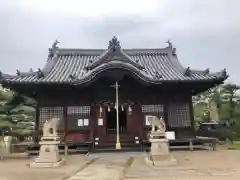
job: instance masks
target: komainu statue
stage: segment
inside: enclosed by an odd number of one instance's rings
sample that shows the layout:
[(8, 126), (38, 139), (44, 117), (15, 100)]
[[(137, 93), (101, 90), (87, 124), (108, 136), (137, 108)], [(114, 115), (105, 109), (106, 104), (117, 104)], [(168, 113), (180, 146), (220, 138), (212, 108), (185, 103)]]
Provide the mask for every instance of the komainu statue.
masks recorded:
[(62, 165), (65, 161), (65, 159), (61, 158), (59, 153), (59, 149), (58, 147), (60, 143), (60, 139), (57, 134), (58, 127), (59, 125), (60, 119), (56, 117), (53, 117), (50, 121), (46, 121), (44, 124), (43, 129), (43, 135), (40, 142), (39, 141), (40, 147), (40, 149), (38, 157), (33, 160), (35, 161), (30, 164), (30, 167), (45, 167), (43, 168), (52, 167), (58, 167)]
[(59, 118), (53, 117), (50, 121), (46, 121), (44, 124), (43, 129), (43, 137), (50, 136), (57, 136), (57, 132), (60, 120)]
[[(152, 127), (152, 132), (157, 132), (155, 131), (160, 132), (165, 132), (166, 130), (166, 124), (163, 118), (161, 117), (160, 119), (155, 116), (154, 115), (151, 123)], [(157, 127), (157, 131), (156, 129)]]

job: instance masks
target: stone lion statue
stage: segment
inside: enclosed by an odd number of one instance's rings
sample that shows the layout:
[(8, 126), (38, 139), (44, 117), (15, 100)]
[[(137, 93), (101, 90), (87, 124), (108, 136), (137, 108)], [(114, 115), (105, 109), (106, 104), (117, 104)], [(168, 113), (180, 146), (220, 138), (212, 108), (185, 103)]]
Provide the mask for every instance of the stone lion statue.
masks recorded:
[[(157, 132), (155, 131), (160, 132), (165, 132), (166, 130), (166, 124), (163, 118), (161, 117), (160, 119), (155, 116), (153, 116), (151, 124), (152, 126), (152, 132)], [(156, 129), (157, 126), (157, 131)]]
[(46, 121), (44, 124), (43, 129), (43, 137), (46, 136), (57, 136), (57, 132), (60, 120), (60, 118), (53, 117), (50, 121)]

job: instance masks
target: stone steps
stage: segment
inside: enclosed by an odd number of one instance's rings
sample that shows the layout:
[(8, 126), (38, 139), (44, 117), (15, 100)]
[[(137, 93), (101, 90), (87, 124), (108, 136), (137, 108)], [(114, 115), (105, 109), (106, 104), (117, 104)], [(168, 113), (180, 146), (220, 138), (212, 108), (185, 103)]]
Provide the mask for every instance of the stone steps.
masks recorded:
[(94, 151), (95, 152), (115, 152), (119, 151), (124, 152), (128, 152), (141, 151), (142, 147), (140, 143), (140, 142), (137, 144), (134, 137), (128, 134), (120, 134), (120, 136), (121, 150), (116, 150), (115, 145), (116, 147), (116, 134), (109, 134), (111, 135), (107, 135), (107, 137), (103, 140), (98, 142), (98, 144), (95, 144)]

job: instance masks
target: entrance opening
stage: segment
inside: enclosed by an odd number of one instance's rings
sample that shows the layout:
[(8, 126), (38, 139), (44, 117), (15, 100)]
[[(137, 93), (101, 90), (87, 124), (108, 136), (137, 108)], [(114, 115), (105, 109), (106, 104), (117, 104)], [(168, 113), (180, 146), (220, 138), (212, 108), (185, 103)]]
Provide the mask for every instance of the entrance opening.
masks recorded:
[[(107, 129), (107, 133), (116, 133), (117, 123), (117, 116), (116, 109), (111, 107), (109, 112), (107, 108), (106, 111), (106, 117)], [(127, 124), (127, 113), (125, 109), (119, 108), (119, 132), (121, 133), (125, 132), (127, 127), (126, 128)]]

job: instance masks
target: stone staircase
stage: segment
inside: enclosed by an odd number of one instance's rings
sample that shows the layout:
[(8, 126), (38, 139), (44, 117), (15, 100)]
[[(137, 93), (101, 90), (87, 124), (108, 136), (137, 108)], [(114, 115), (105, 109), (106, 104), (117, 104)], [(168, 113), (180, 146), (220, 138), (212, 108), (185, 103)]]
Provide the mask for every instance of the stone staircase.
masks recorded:
[(121, 150), (116, 150), (115, 145), (116, 147), (116, 134), (108, 134), (104, 140), (99, 140), (98, 144), (95, 143), (94, 152), (102, 153), (103, 152), (130, 152), (141, 151), (141, 143), (139, 140), (135, 139), (135, 137), (131, 135), (127, 134), (120, 134), (120, 136)]

